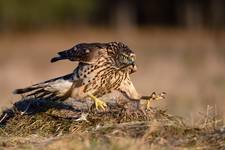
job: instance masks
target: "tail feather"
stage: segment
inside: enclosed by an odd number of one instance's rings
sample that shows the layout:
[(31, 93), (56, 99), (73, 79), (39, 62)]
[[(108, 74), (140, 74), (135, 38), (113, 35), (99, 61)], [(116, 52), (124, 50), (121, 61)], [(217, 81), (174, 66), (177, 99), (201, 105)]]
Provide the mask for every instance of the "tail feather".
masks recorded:
[(46, 91), (45, 92), (44, 87), (41, 88), (38, 90), (39, 89), (31, 91), (29, 92), (32, 92), (26, 95), (29, 96), (35, 95), (37, 98), (41, 93), (45, 93)]
[(42, 93), (39, 93), (39, 96), (38, 94), (36, 98), (43, 98), (47, 97), (51, 94), (53, 93), (46, 91), (42, 91)]
[(54, 100), (66, 98), (68, 98), (64, 96), (66, 95), (65, 91), (69, 91), (72, 86), (73, 82), (73, 74), (68, 74), (68, 75), (60, 77), (53, 79), (40, 83), (24, 88), (20, 89), (16, 89), (13, 93), (16, 94), (24, 94), (22, 95), (26, 97), (24, 98), (32, 97), (37, 98), (41, 98), (50, 100)]
[(31, 91), (36, 90), (41, 88), (41, 86), (34, 85), (26, 88), (18, 89), (17, 89), (13, 91), (13, 94), (23, 94)]

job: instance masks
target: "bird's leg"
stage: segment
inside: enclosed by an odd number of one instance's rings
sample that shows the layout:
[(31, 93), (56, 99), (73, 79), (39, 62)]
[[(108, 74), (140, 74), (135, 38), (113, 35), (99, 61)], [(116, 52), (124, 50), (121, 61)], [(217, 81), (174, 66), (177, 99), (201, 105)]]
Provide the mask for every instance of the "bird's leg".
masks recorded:
[(107, 106), (107, 104), (103, 101), (99, 99), (93, 95), (92, 94), (88, 94), (89, 97), (93, 100), (94, 100), (96, 109), (99, 110), (99, 108), (105, 111), (105, 110)]
[(166, 93), (165, 92), (159, 93), (161, 94), (156, 94), (156, 92), (154, 92), (150, 95), (152, 96), (142, 96), (141, 99), (143, 99), (147, 100), (147, 104), (146, 109), (149, 110), (151, 105), (151, 101), (156, 100), (166, 99), (165, 98)]

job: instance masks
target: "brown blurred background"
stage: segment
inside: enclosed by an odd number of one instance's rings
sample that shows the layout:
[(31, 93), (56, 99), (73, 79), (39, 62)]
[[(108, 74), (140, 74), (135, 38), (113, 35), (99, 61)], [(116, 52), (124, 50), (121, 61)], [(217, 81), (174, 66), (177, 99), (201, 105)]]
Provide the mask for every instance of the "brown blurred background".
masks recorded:
[(15, 89), (36, 83), (51, 78), (66, 74), (72, 71), (76, 65), (68, 61), (64, 61), (54, 64), (50, 64), (50, 59), (59, 51), (70, 47), (80, 42), (97, 42), (120, 41), (124, 42), (137, 53), (138, 72), (132, 76), (137, 89), (141, 94), (150, 94), (154, 91), (160, 92), (164, 91), (168, 93), (166, 101), (154, 102), (153, 105), (168, 110), (170, 113), (185, 117), (190, 123), (195, 123), (202, 114), (199, 112), (205, 113), (207, 105), (216, 107), (217, 112), (219, 116), (225, 117), (225, 5), (225, 1), (219, 0), (118, 0), (50, 0), (46, 1), (14, 0), (0, 0), (0, 101), (0, 106), (4, 108), (20, 98), (10, 93)]

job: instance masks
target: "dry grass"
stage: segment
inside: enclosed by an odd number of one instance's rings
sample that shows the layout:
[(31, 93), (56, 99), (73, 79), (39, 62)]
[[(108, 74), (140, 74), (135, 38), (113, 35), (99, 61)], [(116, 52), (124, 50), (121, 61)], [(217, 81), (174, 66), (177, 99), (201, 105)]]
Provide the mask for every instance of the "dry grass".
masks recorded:
[[(197, 127), (191, 127), (186, 125), (180, 117), (170, 115), (164, 111), (153, 108), (149, 111), (143, 111), (133, 108), (125, 109), (125, 107), (114, 103), (109, 103), (109, 109), (105, 112), (97, 111), (93, 109), (88, 109), (82, 105), (78, 108), (80, 109), (74, 108), (67, 104), (54, 102), (50, 102), (45, 100), (31, 100), (31, 104), (26, 115), (21, 115), (21, 111), (24, 110), (29, 102), (29, 100), (24, 100), (16, 103), (12, 108), (5, 110), (2, 114), (0, 133), (0, 148), (5, 148), (38, 149), (44, 148), (49, 149), (132, 149), (184, 149), (214, 149), (225, 148), (225, 129), (220, 122), (209, 112), (207, 112), (207, 118), (204, 118), (203, 123)], [(83, 120), (79, 121), (77, 119), (83, 114), (88, 114), (87, 121)]]

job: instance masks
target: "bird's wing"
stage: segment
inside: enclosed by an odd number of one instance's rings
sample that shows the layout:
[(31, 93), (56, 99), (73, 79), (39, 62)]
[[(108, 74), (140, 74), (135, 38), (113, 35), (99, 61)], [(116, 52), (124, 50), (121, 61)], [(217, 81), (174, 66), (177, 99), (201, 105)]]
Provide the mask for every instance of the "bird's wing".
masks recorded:
[(57, 61), (65, 59), (69, 59), (71, 61), (77, 61), (87, 63), (91, 63), (95, 61), (100, 56), (103, 51), (104, 53), (104, 51), (106, 47), (106, 43), (82, 43), (75, 46), (70, 49), (59, 52), (57, 56), (51, 59), (51, 61), (52, 63)]
[(73, 73), (67, 75), (53, 79), (43, 82), (36, 84), (25, 88), (19, 89), (17, 89), (12, 93), (16, 94), (20, 94), (24, 96), (26, 98), (32, 97), (33, 96), (35, 98), (40, 98), (50, 100), (63, 100), (69, 97), (68, 93), (74, 83), (73, 78)]

